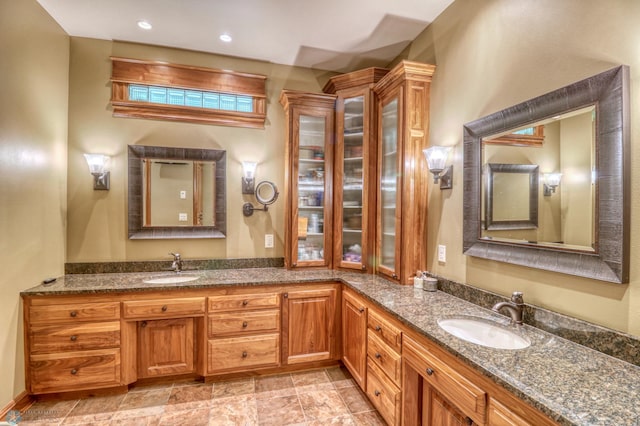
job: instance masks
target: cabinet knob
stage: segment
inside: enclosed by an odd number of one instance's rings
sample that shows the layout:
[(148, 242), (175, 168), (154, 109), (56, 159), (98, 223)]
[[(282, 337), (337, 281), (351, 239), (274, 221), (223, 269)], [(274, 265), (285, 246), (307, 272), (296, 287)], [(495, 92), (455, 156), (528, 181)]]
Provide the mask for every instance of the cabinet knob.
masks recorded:
[(297, 266), (297, 263), (293, 262), (295, 263), (292, 263), (292, 266), (295, 267)]
[(465, 421), (468, 426), (472, 426), (473, 425), (473, 421), (470, 417), (466, 417), (465, 420)]
[(381, 394), (380, 391), (376, 390), (375, 389), (374, 394), (375, 396), (379, 396)]
[(242, 327), (245, 328), (249, 325), (248, 324), (245, 320), (242, 324)]
[(380, 332), (381, 330), (381, 326), (377, 325), (375, 328), (375, 331)]
[(248, 300), (243, 300), (242, 305), (244, 306), (248, 305), (249, 301), (248, 303)]
[(288, 298), (288, 293), (284, 293), (283, 296), (284, 298)]
[(69, 372), (73, 375), (76, 375), (78, 371), (76, 370), (78, 369), (73, 369)]
[(143, 328), (147, 326), (147, 321), (142, 321), (140, 325), (142, 328), (143, 326)]
[(397, 274), (393, 274), (392, 277), (393, 279), (397, 279), (398, 277), (398, 275)]
[(429, 368), (427, 368), (426, 371), (427, 375), (431, 376), (432, 374), (433, 376), (434, 370), (430, 368)]
[(248, 355), (249, 354), (245, 351), (243, 351), (242, 354), (242, 358), (246, 358)]
[(168, 308), (167, 305), (163, 305), (161, 308), (162, 312), (166, 312)]
[(360, 307), (359, 310), (360, 313), (362, 313), (366, 310), (365, 309), (364, 307)]
[(77, 311), (71, 311), (70, 314), (70, 316), (75, 318), (76, 316), (77, 318)]
[(361, 268), (362, 270), (366, 270), (367, 266), (366, 268), (366, 265), (363, 264)]
[(379, 359), (381, 358), (381, 354), (380, 353), (376, 353), (375, 356), (378, 360)]
[(70, 335), (70, 340), (73, 342), (77, 341), (77, 335), (72, 335), (71, 337)]

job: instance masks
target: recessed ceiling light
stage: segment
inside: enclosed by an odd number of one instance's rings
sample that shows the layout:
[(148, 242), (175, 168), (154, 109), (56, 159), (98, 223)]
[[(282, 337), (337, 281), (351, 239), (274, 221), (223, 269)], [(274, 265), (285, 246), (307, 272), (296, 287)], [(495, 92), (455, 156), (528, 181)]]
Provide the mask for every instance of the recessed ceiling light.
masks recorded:
[(141, 29), (148, 30), (152, 29), (152, 24), (145, 20), (139, 20), (137, 23), (137, 24)]
[(225, 33), (225, 34), (220, 35), (219, 39), (224, 42), (228, 43), (232, 41), (232, 37), (228, 34)]

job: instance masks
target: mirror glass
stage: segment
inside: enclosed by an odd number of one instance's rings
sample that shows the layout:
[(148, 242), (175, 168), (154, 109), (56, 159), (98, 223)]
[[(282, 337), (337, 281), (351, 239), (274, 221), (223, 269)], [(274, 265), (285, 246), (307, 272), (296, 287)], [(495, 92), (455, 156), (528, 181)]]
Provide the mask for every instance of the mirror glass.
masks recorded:
[(129, 145), (128, 170), (129, 182), (128, 189), (129, 239), (174, 238), (224, 238), (226, 234), (226, 152), (221, 150), (156, 147)]
[[(485, 204), (481, 238), (521, 244), (534, 244), (544, 246), (563, 247), (590, 252), (595, 252), (595, 223), (596, 211), (595, 194), (596, 188), (594, 176), (595, 166), (595, 127), (596, 117), (595, 104), (482, 138), (483, 191)], [(546, 173), (561, 173), (561, 182), (552, 192), (544, 188), (544, 177)], [(532, 183), (532, 179), (537, 179), (539, 174), (541, 181)]]
[[(610, 282), (627, 283), (629, 279), (630, 237), (629, 66), (620, 66), (491, 114), (464, 125), (463, 250), (466, 255)], [(504, 174), (504, 167), (538, 167), (537, 189), (532, 181)], [(501, 226), (505, 223), (522, 221), (528, 210), (529, 217), (528, 229)], [(537, 207), (537, 225), (532, 218)]]

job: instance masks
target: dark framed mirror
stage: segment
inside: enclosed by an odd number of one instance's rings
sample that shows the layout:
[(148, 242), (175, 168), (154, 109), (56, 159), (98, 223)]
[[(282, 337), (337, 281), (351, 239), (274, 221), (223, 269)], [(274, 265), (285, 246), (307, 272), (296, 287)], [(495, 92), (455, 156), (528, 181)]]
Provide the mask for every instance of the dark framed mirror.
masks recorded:
[[(529, 230), (538, 228), (538, 165), (488, 163), (485, 167), (484, 206), (484, 230), (494, 231), (499, 230)], [(533, 240), (528, 237), (528, 241)]]
[[(463, 251), (468, 255), (616, 283), (626, 283), (629, 279), (630, 224), (629, 181), (630, 160), (629, 155), (629, 70), (627, 66), (620, 66), (464, 125), (464, 212)], [(496, 135), (513, 135), (524, 129), (546, 124), (561, 116), (586, 109), (593, 108), (593, 148), (581, 148), (580, 152), (589, 151), (593, 165), (588, 186), (592, 194), (592, 205), (589, 222), (591, 229), (586, 243), (573, 244), (551, 238), (547, 241), (499, 237), (483, 235), (482, 203), (483, 140), (495, 141)], [(555, 200), (562, 197), (562, 191), (554, 189)], [(541, 174), (558, 170), (544, 170), (541, 163)], [(545, 145), (546, 131), (541, 146)], [(577, 143), (569, 140), (567, 146)], [(528, 146), (529, 150), (542, 149)]]
[(130, 239), (222, 238), (226, 238), (226, 152), (222, 150), (175, 148), (128, 145), (128, 234)]

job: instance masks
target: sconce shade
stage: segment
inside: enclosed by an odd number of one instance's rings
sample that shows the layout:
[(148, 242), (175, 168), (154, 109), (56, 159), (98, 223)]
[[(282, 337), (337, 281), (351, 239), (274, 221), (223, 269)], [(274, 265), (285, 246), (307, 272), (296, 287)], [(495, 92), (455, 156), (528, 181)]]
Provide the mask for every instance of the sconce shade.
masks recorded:
[(424, 155), (428, 165), (429, 170), (433, 173), (434, 172), (438, 173), (445, 169), (447, 159), (452, 148), (451, 147), (437, 146), (433, 146), (423, 151)]
[(83, 154), (86, 160), (90, 170), (90, 174), (102, 174), (108, 170), (108, 165), (110, 158), (109, 156), (98, 154)]
[(544, 173), (543, 176), (544, 185), (543, 186), (543, 196), (551, 196), (551, 194), (555, 193), (556, 189), (559, 185), (561, 180), (562, 173)]
[(242, 194), (253, 194), (255, 190), (255, 173), (257, 166), (256, 162), (243, 161), (242, 164), (243, 168), (242, 185)]

